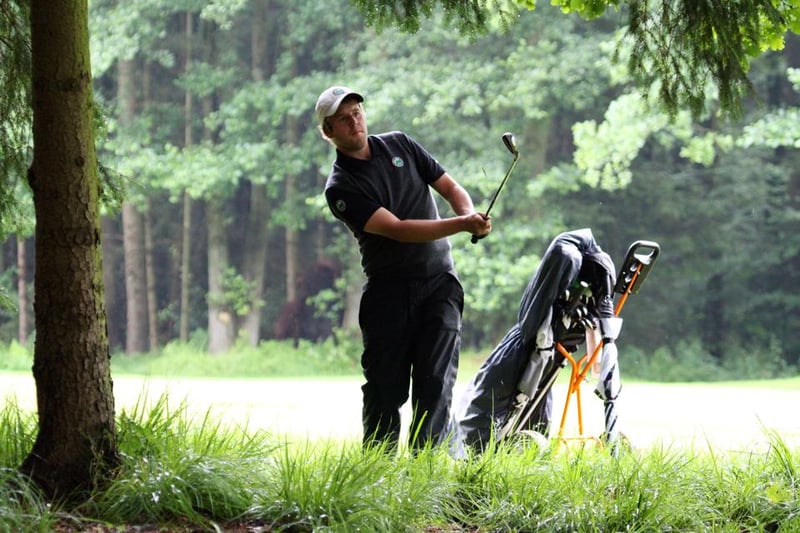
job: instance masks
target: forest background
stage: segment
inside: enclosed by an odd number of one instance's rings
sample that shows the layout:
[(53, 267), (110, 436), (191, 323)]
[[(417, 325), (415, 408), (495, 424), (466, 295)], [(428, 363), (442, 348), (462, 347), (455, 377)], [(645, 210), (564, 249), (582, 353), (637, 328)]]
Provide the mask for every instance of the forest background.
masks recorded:
[[(140, 0), (123, 3), (101, 0), (90, 3), (92, 69), (102, 128), (97, 150), (104, 173), (103, 262), (109, 342), (116, 353), (156, 352), (173, 342), (190, 342), (213, 354), (229, 354), (237, 342), (254, 346), (275, 338), (345, 339), (356, 335), (357, 304), (363, 279), (353, 238), (329, 213), (320, 194), (334, 153), (315, 128), (312, 107), (320, 90), (342, 82), (364, 93), (371, 132), (401, 129), (420, 140), (472, 194), (478, 208), (486, 205), (511, 160), (500, 139), (504, 131), (514, 131), (521, 154), (519, 164), (494, 210), (494, 233), (474, 246), (466, 234), (452, 238), (458, 270), (467, 293), (463, 343), (471, 350), (490, 348), (514, 322), (520, 295), (550, 240), (562, 230), (589, 227), (618, 265), (630, 243), (640, 238), (659, 242), (663, 252), (642, 293), (627, 304), (623, 340), (638, 357), (691, 358), (725, 366), (733, 361), (751, 377), (768, 377), (793, 371), (800, 357), (800, 297), (796, 289), (800, 280), (798, 106), (800, 39), (790, 33), (783, 51), (767, 53), (754, 61), (750, 75), (755, 91), (738, 117), (722, 114), (713, 90), (700, 117), (683, 110), (670, 117), (651, 105), (656, 97), (636, 89), (625, 68), (626, 47), (618, 47), (625, 16), (613, 12), (590, 22), (543, 4), (508, 26), (498, 18), (490, 34), (476, 41), (432, 20), (411, 36), (386, 27), (379, 38), (348, 1), (163, 2)], [(0, 271), (6, 297), (17, 307), (0, 311), (0, 341), (32, 345), (33, 210), (25, 180), (18, 176), (13, 215), (0, 226), (9, 233), (2, 246)], [(627, 356), (626, 370), (636, 369), (635, 357)]]

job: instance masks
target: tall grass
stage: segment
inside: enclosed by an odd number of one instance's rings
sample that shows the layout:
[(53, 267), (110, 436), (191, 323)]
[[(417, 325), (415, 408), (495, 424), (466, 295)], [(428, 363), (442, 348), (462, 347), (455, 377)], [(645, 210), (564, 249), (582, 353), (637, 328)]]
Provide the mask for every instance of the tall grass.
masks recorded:
[(791, 450), (777, 434), (769, 434), (771, 445), (767, 452), (727, 454), (664, 448), (625, 452), (616, 458), (592, 444), (540, 449), (522, 442), (490, 446), (488, 452), (453, 461), (443, 448), (394, 454), (380, 447), (364, 451), (357, 442), (291, 441), (265, 433), (227, 426), (209, 413), (192, 420), (184, 404), (172, 406), (164, 395), (151, 402), (145, 400), (119, 416), (118, 428), (122, 465), (114, 479), (75, 508), (45, 502), (14, 470), (31, 444), (35, 421), (11, 403), (0, 414), (0, 531), (47, 531), (61, 529), (101, 531), (124, 530), (125, 525), (173, 531), (346, 531), (441, 532), (472, 531), (753, 531), (800, 531), (800, 473), (797, 450)]

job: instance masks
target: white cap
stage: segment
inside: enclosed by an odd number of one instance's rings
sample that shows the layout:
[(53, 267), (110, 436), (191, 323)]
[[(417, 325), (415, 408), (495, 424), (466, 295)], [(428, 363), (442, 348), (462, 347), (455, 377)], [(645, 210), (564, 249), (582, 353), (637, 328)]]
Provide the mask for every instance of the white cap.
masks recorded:
[(354, 96), (360, 102), (364, 101), (363, 96), (347, 87), (343, 86), (332, 86), (321, 93), (317, 101), (315, 108), (319, 124), (323, 125), (325, 118), (332, 116), (336, 113), (341, 103), (349, 96)]

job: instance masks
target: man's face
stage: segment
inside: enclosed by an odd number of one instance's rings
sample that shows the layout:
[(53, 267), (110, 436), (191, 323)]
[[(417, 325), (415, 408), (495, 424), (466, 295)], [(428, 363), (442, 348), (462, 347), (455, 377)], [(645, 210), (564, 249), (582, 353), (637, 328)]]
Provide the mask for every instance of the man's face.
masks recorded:
[(360, 102), (354, 99), (349, 99), (342, 103), (335, 114), (327, 118), (328, 129), (325, 133), (337, 148), (344, 152), (355, 152), (364, 148), (367, 143), (367, 127), (365, 114)]

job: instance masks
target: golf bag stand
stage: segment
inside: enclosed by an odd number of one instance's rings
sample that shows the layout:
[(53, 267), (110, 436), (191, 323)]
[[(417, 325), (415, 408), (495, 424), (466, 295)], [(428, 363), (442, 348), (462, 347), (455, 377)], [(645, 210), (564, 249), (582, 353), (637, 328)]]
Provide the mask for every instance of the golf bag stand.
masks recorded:
[[(467, 387), (453, 415), (451, 454), (462, 457), (468, 448), (481, 452), (493, 440), (498, 442), (516, 435), (551, 434), (552, 388), (562, 368), (569, 364), (571, 369), (567, 395), (558, 432), (558, 444), (574, 438), (587, 439), (584, 434), (580, 386), (592, 368), (600, 372), (595, 392), (605, 403), (605, 431), (602, 440), (615, 447), (618, 438), (616, 400), (621, 389), (615, 341), (620, 333), (622, 320), (619, 315), (629, 295), (638, 292), (660, 252), (658, 244), (648, 241), (636, 241), (630, 246), (617, 277), (612, 260), (595, 241), (590, 228), (562, 233), (551, 242), (521, 299), (517, 321), (484, 362)], [(577, 437), (566, 437), (565, 424), (573, 398), (577, 408), (578, 428)], [(586, 352), (580, 359), (573, 355), (585, 341)], [(615, 294), (620, 296), (614, 306)]]
[[(619, 316), (629, 296), (638, 292), (660, 253), (660, 247), (656, 242), (639, 240), (633, 243), (629, 247), (614, 286), (614, 293), (619, 295), (612, 318), (598, 318), (594, 327), (586, 323), (586, 352), (579, 358), (574, 357), (572, 351), (561, 342), (556, 342), (556, 350), (561, 357), (560, 364), (551, 366), (552, 376), (546, 376), (545, 383), (551, 386), (561, 368), (567, 364), (571, 367), (567, 392), (557, 436), (557, 445), (574, 441), (594, 440), (609, 447), (612, 454), (617, 455), (619, 443), (619, 431), (617, 425), (616, 400), (621, 389), (617, 348), (615, 342), (621, 330), (622, 320)], [(593, 369), (599, 377), (594, 392), (604, 403), (605, 431), (602, 439), (584, 434), (581, 384), (587, 380), (587, 376)], [(514, 427), (522, 427), (543, 399), (533, 397), (529, 406), (522, 406), (519, 420), (505, 427), (500, 436), (507, 436)], [(565, 431), (568, 415), (574, 399), (576, 414), (577, 434), (567, 435)], [(542, 390), (540, 394), (549, 392)]]

